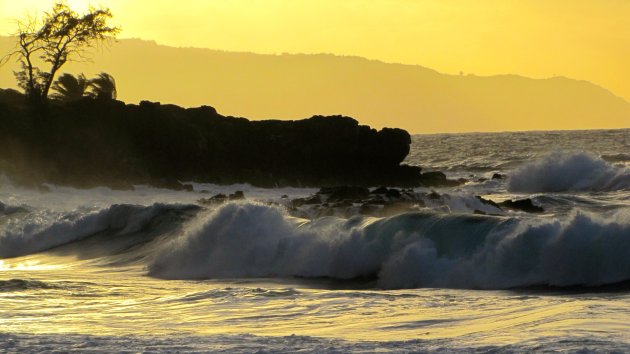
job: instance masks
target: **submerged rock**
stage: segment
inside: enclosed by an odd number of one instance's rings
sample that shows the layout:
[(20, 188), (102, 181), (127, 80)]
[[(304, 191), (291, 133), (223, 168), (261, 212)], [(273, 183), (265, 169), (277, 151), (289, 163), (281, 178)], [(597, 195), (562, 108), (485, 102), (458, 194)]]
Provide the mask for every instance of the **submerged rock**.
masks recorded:
[(291, 204), (295, 209), (295, 207), (299, 207), (303, 205), (312, 205), (321, 204), (322, 200), (320, 196), (318, 195), (313, 195), (313, 196), (302, 198), (298, 198), (291, 200)]
[(429, 172), (421, 173), (420, 178), (420, 185), (427, 187), (452, 187), (460, 185), (466, 181), (462, 182), (462, 180), (454, 180), (448, 179), (444, 173), (439, 171)]
[(331, 216), (351, 217), (357, 215), (366, 215), (384, 217), (412, 211), (416, 211), (425, 206), (424, 202), (411, 190), (402, 190), (394, 188), (381, 187), (371, 190), (358, 186), (337, 186), (321, 188), (315, 195), (309, 197), (292, 199), (290, 203), (290, 211), (297, 216), (310, 218), (314, 217)]
[(496, 208), (501, 209), (500, 205), (493, 201), (488, 199), (486, 199), (480, 196), (475, 196), (478, 200), (485, 204), (492, 206)]
[(243, 191), (236, 191), (228, 195), (220, 193), (208, 198), (203, 198), (196, 201), (201, 204), (206, 204), (210, 205), (217, 204), (222, 204), (228, 201), (233, 201), (244, 200), (245, 196)]
[(232, 201), (233, 200), (241, 200), (245, 199), (245, 197), (243, 191), (235, 191), (234, 193), (229, 195), (228, 198), (228, 199)]
[(388, 194), (386, 193), (390, 190), (387, 187), (383, 186), (381, 186), (369, 192), (371, 194)]
[(363, 199), (368, 198), (370, 193), (368, 188), (359, 186), (337, 186), (333, 187), (327, 187), (321, 188), (317, 194), (320, 195), (325, 195), (327, 201), (355, 200), (359, 200)]
[(209, 198), (203, 198), (198, 200), (198, 203), (203, 204), (221, 204), (227, 201), (228, 199), (227, 195), (221, 194), (217, 194)]
[(442, 199), (442, 196), (438, 193), (437, 192), (432, 190), (431, 192), (427, 194), (427, 197), (432, 200), (438, 200)]
[(531, 213), (535, 213), (544, 212), (544, 208), (534, 205), (531, 199), (512, 200), (508, 200), (498, 203), (480, 196), (475, 196), (478, 200), (485, 204), (495, 207), (501, 210), (505, 209), (521, 211)]
[(530, 213), (537, 213), (544, 212), (544, 209), (542, 207), (534, 205), (530, 198), (518, 200), (507, 200), (498, 204), (507, 209), (522, 211)]
[(376, 195), (383, 196), (389, 198), (399, 198), (403, 195), (399, 189), (393, 188), (388, 188), (383, 186), (378, 188), (377, 188), (369, 192), (370, 195)]

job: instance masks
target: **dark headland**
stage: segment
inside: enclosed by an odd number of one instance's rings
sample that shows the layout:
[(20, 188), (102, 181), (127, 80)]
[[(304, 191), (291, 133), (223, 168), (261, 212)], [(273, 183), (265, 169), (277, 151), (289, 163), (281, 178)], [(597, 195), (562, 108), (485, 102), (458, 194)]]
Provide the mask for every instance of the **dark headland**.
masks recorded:
[(419, 167), (402, 164), (410, 149), (411, 138), (408, 132), (395, 128), (374, 129), (360, 124), (353, 118), (340, 116), (316, 116), (306, 119), (290, 121), (273, 120), (253, 121), (243, 118), (223, 116), (210, 106), (190, 108), (144, 101), (137, 105), (111, 100), (84, 99), (64, 104), (52, 102), (44, 109), (33, 109), (19, 92), (12, 90), (0, 90), (0, 137), (4, 145), (0, 152), (0, 170), (16, 183), (34, 186), (49, 183), (79, 187), (108, 186), (114, 188), (131, 188), (135, 184), (146, 184), (168, 188), (182, 188), (182, 180), (223, 184), (246, 183), (262, 187), (347, 185), (368, 186), (386, 185), (402, 187), (453, 184), (440, 173), (422, 173)]

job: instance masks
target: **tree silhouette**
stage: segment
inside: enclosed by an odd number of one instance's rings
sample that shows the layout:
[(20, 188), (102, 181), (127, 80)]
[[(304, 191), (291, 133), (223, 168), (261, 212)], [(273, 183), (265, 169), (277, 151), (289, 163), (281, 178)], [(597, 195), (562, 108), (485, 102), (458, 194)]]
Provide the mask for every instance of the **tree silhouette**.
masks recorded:
[(96, 78), (89, 80), (88, 84), (91, 90), (91, 96), (97, 99), (104, 99), (109, 100), (116, 99), (117, 95), (115, 79), (110, 75), (104, 72), (99, 74)]
[(88, 81), (84, 74), (80, 74), (75, 77), (73, 74), (64, 73), (54, 82), (51, 88), (56, 92), (51, 95), (53, 99), (64, 102), (76, 101), (85, 96), (88, 85)]
[[(113, 17), (109, 9), (97, 9), (91, 8), (87, 13), (79, 15), (62, 2), (55, 4), (51, 12), (46, 12), (41, 22), (33, 19), (18, 24), (18, 42), (14, 51), (5, 56), (4, 61), (16, 55), (21, 65), (21, 70), (15, 73), (18, 84), (25, 92), (28, 98), (35, 103), (45, 103), (56, 74), (61, 67), (69, 60), (84, 60), (88, 58), (87, 49), (91, 48), (109, 38), (113, 37), (119, 32), (119, 28), (107, 26), (107, 20)], [(38, 64), (48, 65), (47, 70), (39, 69)]]

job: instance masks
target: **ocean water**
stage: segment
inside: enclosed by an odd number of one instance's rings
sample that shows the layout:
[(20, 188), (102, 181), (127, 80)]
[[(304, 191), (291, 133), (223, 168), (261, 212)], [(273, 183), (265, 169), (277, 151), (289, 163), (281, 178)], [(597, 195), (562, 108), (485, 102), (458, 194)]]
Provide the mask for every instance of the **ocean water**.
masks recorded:
[[(318, 217), (309, 209), (289, 210), (287, 199), (312, 195), (317, 189), (262, 189), (244, 185), (222, 186), (196, 183), (191, 193), (137, 186), (134, 191), (113, 191), (106, 188), (83, 190), (50, 185), (48, 192), (15, 187), (5, 178), (0, 184), (0, 352), (301, 352), (305, 353), (512, 352), (630, 352), (630, 130), (416, 135), (407, 163), (445, 172), (451, 178), (466, 178), (469, 182), (454, 188), (418, 188), (413, 191), (426, 205), (417, 211), (386, 217), (349, 214)], [(481, 201), (477, 196), (494, 201), (529, 198), (545, 210), (541, 213), (506, 211)], [(247, 200), (212, 206), (197, 203), (200, 198), (243, 190)], [(506, 178), (492, 179), (494, 173), (504, 174)]]

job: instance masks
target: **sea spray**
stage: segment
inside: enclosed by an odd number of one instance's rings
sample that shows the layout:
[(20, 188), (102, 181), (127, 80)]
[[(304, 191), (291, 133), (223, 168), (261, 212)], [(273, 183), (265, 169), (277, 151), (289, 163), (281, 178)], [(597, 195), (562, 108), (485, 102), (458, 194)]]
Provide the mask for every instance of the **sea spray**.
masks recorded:
[(152, 226), (153, 222), (158, 218), (170, 212), (184, 211), (188, 209), (199, 209), (193, 205), (178, 205), (156, 203), (150, 206), (115, 204), (103, 209), (93, 210), (88, 210), (81, 208), (71, 211), (32, 210), (25, 214), (6, 219), (0, 229), (0, 258), (16, 257), (42, 251), (104, 233), (110, 236), (119, 235), (132, 235)]
[(622, 167), (617, 167), (590, 153), (584, 152), (555, 152), (533, 162), (524, 165), (513, 172), (508, 182), (508, 190), (512, 192), (523, 192), (527, 193), (548, 192), (586, 191), (610, 191), (626, 189), (630, 189), (630, 170)]
[(340, 279), (375, 277), (382, 288), (440, 287), (493, 289), (539, 285), (560, 286), (594, 286), (630, 280), (630, 216), (627, 212), (605, 217), (575, 211), (562, 220), (469, 215), (465, 214), (411, 213), (381, 219), (356, 217), (349, 219), (330, 217), (310, 221), (298, 220), (287, 216), (281, 208), (253, 203), (231, 203), (203, 215), (177, 239), (164, 245), (149, 266), (150, 275), (171, 279), (236, 278), (245, 277), (326, 277)]

